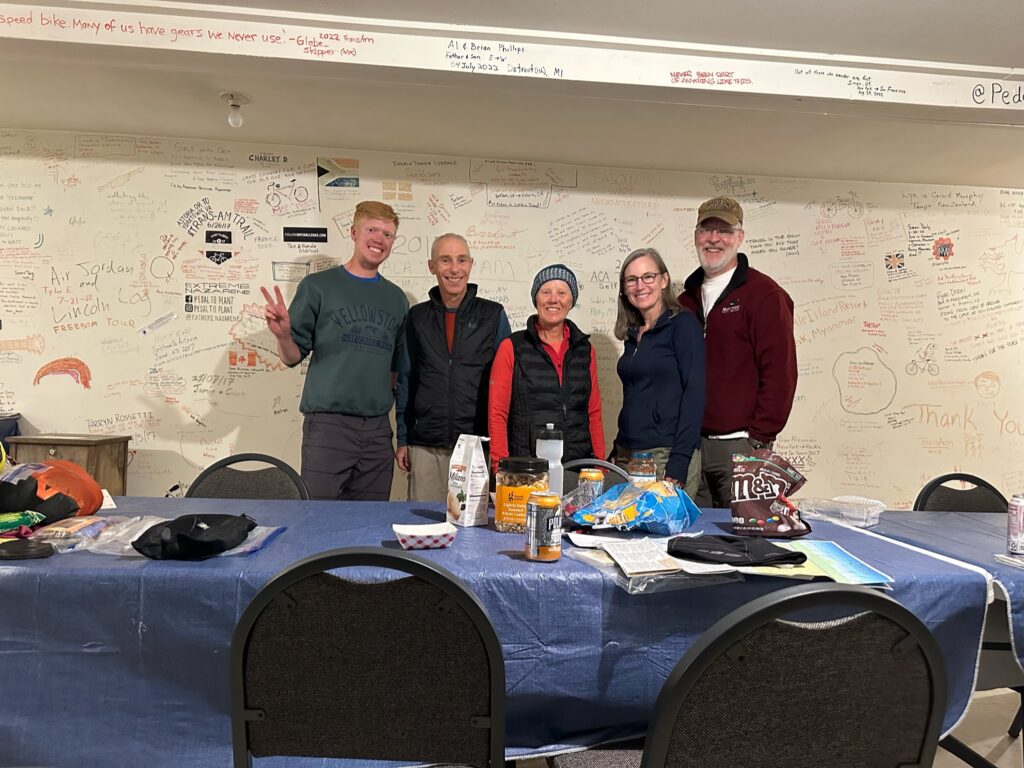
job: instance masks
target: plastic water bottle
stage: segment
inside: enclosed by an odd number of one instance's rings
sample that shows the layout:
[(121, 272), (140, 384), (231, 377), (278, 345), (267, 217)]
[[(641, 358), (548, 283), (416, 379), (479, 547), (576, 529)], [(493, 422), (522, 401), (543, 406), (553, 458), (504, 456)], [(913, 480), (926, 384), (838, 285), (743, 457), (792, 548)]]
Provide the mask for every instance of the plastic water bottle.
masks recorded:
[(563, 470), (561, 462), (563, 451), (563, 435), (561, 431), (556, 429), (554, 424), (548, 423), (545, 428), (538, 431), (536, 445), (536, 456), (547, 460), (549, 467), (549, 490), (561, 497), (563, 493)]

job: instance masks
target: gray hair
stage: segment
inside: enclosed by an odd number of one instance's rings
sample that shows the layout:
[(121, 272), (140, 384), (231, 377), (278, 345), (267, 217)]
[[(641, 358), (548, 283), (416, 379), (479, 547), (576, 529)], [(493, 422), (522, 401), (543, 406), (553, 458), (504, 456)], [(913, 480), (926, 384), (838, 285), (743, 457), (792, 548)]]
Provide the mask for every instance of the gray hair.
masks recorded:
[(430, 251), (430, 260), (432, 261), (436, 258), (439, 242), (445, 239), (452, 238), (458, 239), (465, 245), (467, 254), (471, 256), (468, 241), (460, 234), (450, 232), (438, 236), (433, 240)]
[(646, 256), (651, 258), (655, 263), (659, 272), (669, 276), (668, 283), (663, 291), (661, 296), (666, 308), (674, 315), (683, 310), (674, 294), (670, 275), (667, 266), (658, 251), (652, 248), (641, 248), (631, 252), (622, 262), (619, 279), (618, 312), (614, 330), (615, 337), (620, 340), (626, 340), (630, 328), (640, 328), (644, 323), (643, 316), (628, 300), (625, 290), (624, 280), (627, 267), (637, 259)]

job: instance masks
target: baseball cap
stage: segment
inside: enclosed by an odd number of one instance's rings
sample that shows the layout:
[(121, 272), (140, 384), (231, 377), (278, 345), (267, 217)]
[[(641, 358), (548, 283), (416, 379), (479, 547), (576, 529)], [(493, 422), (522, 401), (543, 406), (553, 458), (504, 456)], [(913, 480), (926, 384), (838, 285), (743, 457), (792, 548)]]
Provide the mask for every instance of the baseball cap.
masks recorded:
[(706, 200), (699, 208), (697, 221), (698, 225), (711, 218), (717, 218), (733, 226), (741, 226), (743, 222), (743, 210), (739, 203), (733, 198), (721, 196)]

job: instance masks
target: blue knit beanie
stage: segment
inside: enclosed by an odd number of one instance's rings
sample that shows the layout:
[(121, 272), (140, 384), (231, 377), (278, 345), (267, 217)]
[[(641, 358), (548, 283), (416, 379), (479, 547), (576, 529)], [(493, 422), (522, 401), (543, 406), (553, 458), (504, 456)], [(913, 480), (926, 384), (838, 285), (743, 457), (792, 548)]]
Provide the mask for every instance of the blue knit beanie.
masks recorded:
[(579, 293), (577, 279), (573, 272), (563, 264), (559, 263), (544, 267), (537, 274), (534, 279), (531, 291), (531, 298), (535, 308), (537, 303), (537, 294), (544, 283), (553, 280), (562, 280), (568, 284), (572, 297), (572, 307), (576, 305)]

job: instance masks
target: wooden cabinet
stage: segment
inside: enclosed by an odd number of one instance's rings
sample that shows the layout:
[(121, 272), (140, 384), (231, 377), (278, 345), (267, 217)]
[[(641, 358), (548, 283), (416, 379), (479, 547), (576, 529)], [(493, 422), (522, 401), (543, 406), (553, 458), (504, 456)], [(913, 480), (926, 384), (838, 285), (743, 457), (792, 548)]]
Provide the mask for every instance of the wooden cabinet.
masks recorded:
[(57, 434), (8, 437), (12, 457), (19, 463), (27, 463), (52, 459), (60, 459), (73, 462), (85, 468), (101, 487), (107, 489), (112, 496), (125, 496), (129, 436), (117, 436)]

